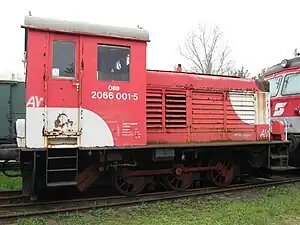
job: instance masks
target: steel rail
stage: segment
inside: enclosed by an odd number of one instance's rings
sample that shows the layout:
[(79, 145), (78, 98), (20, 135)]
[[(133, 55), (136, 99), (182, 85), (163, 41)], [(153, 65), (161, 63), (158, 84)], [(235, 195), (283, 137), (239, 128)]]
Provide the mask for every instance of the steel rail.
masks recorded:
[(28, 199), (28, 196), (24, 196), (22, 192), (22, 190), (6, 190), (4, 191), (0, 191), (0, 205), (1, 205), (14, 202), (23, 202)]
[(0, 198), (3, 197), (14, 196), (18, 195), (22, 195), (22, 190), (18, 190), (20, 189), (16, 190), (4, 190), (0, 191)]
[(162, 192), (142, 194), (135, 197), (127, 197), (123, 196), (117, 197), (106, 197), (94, 198), (78, 199), (42, 202), (31, 202), (15, 204), (9, 204), (0, 206), (0, 219), (3, 220), (16, 218), (20, 217), (37, 216), (62, 212), (68, 212), (92, 209), (108, 207), (122, 206), (150, 202), (183, 198), (200, 196), (219, 193), (239, 191), (270, 186), (275, 186), (292, 183), (300, 182), (300, 178), (289, 178), (287, 179), (281, 179), (277, 180), (251, 184), (241, 184), (235, 185), (225, 188), (202, 188), (192, 189), (182, 192), (177, 192), (173, 191), (169, 192)]

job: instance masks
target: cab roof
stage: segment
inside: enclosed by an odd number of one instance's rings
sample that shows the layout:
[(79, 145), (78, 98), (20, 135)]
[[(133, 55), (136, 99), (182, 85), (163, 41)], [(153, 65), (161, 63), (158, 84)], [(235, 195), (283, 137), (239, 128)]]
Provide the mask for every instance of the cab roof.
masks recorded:
[[(296, 67), (300, 67), (300, 57), (293, 57), (295, 58), (287, 59), (286, 59), (279, 63), (268, 68), (264, 74), (264, 76), (269, 75), (274, 73), (278, 73), (288, 69), (291, 69)], [(287, 66), (283, 66), (283, 63), (287, 64), (285, 65)]]
[(98, 24), (94, 24), (86, 22), (72, 21), (63, 20), (47, 18), (38, 17), (30, 16), (25, 16), (23, 28), (28, 28), (33, 29), (54, 31), (72, 33), (78, 33), (87, 35), (91, 35), (111, 37), (125, 39), (131, 39), (143, 41), (150, 41), (148, 31), (143, 29), (122, 27), (106, 25)]

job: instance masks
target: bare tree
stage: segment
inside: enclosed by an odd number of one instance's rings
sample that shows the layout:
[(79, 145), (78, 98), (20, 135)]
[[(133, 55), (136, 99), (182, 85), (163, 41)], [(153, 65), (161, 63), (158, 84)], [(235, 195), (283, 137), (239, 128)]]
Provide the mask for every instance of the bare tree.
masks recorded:
[(266, 73), (266, 68), (263, 68), (260, 73), (259, 72), (257, 76), (259, 79), (263, 79), (264, 75), (265, 71)]
[(199, 24), (197, 31), (194, 31), (189, 34), (186, 39), (183, 48), (179, 46), (180, 50), (180, 54), (189, 60), (192, 64), (191, 70), (194, 72), (213, 74), (227, 74), (231, 72), (233, 68), (233, 61), (229, 60), (229, 56), (231, 52), (231, 50), (228, 45), (223, 43), (223, 34), (217, 25), (213, 29), (209, 30), (206, 27)]
[(240, 66), (242, 67), (238, 69), (234, 69), (231, 73), (233, 75), (243, 78), (250, 78), (250, 74), (248, 69), (247, 68), (246, 70), (244, 66)]
[(253, 79), (258, 79), (263, 80), (264, 78), (264, 73), (266, 72), (266, 68), (262, 68), (264, 69), (260, 69), (262, 70), (256, 75), (251, 78)]

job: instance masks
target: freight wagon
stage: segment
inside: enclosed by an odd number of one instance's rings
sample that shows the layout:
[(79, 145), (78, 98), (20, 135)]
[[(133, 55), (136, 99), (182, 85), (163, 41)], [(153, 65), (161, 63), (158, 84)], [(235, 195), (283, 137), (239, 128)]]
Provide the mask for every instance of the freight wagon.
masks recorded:
[(10, 80), (0, 80), (0, 124), (1, 122), (0, 131), (0, 160), (11, 160), (18, 159), (19, 151), (16, 149), (17, 145), (16, 121), (20, 119), (25, 119), (26, 104), (25, 97), (25, 82)]

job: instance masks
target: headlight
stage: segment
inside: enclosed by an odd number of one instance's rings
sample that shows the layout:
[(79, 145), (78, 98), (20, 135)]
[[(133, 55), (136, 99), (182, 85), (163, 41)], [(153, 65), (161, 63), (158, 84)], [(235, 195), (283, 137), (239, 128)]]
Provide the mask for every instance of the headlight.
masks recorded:
[(289, 60), (285, 59), (281, 62), (281, 66), (284, 68), (286, 68), (288, 65), (288, 61)]

